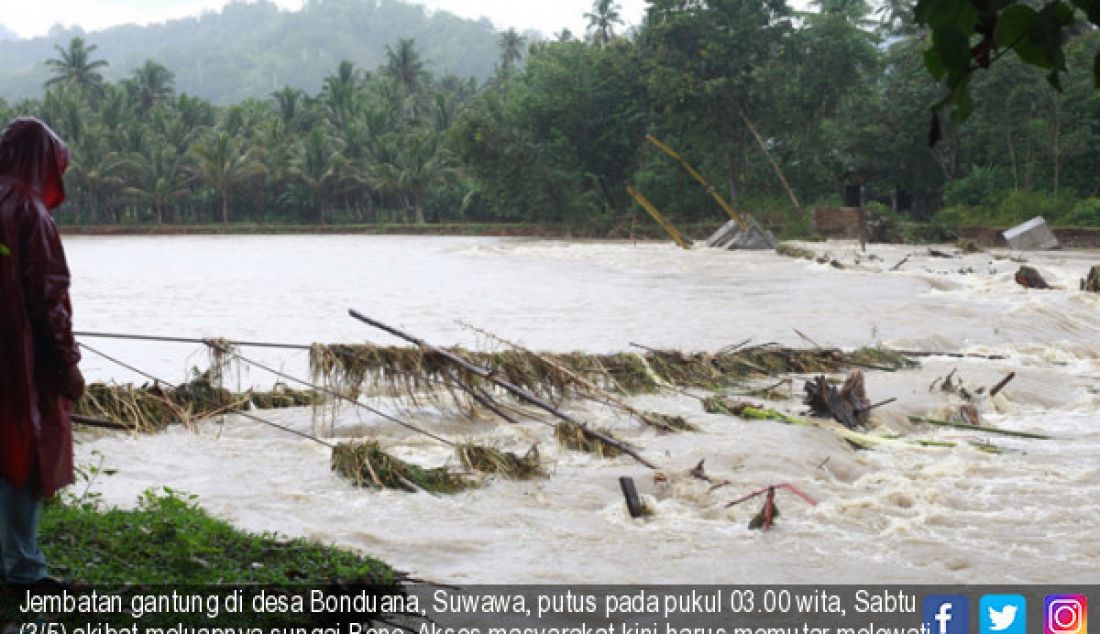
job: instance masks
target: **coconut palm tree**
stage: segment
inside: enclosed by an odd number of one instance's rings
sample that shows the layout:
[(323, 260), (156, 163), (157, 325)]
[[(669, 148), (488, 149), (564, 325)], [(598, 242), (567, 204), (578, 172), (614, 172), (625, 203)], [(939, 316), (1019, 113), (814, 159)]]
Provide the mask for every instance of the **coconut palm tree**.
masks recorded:
[(189, 126), (176, 109), (158, 108), (152, 112), (149, 127), (159, 139), (173, 147), (176, 154), (185, 154), (192, 142), (196, 131), (195, 127)]
[(131, 78), (133, 95), (142, 114), (149, 112), (154, 106), (170, 98), (174, 91), (175, 74), (164, 66), (152, 60), (147, 60), (142, 67), (135, 69)]
[(417, 95), (424, 73), (424, 64), (415, 47), (415, 40), (402, 38), (398, 42), (396, 50), (387, 45), (385, 50), (386, 59), (385, 73), (397, 81), (404, 89), (407, 96)]
[(345, 60), (340, 63), (336, 75), (330, 75), (325, 78), (322, 93), (326, 113), (331, 123), (338, 128), (343, 128), (355, 114), (357, 97), (358, 73), (350, 61)]
[(78, 208), (88, 212), (91, 222), (96, 223), (105, 215), (114, 215), (123, 185), (120, 175), (124, 171), (118, 154), (108, 149), (104, 127), (94, 128), (71, 145), (72, 150), (69, 169), (66, 174), (66, 181), (74, 186), (70, 188), (75, 195)]
[(250, 98), (229, 107), (224, 111), (225, 115), (221, 124), (222, 129), (236, 137), (248, 139), (253, 139), (260, 128), (262, 128), (273, 113), (270, 102), (254, 98)]
[(434, 93), (432, 101), (432, 107), (430, 113), (431, 123), (435, 131), (442, 133), (453, 127), (462, 111), (463, 107), (458, 98), (453, 95), (441, 91)]
[(614, 26), (623, 24), (621, 17), (621, 6), (612, 0), (594, 0), (592, 12), (583, 14), (589, 22), (588, 30), (595, 44), (602, 46), (608, 44), (614, 37)]
[(108, 84), (105, 89), (103, 97), (98, 105), (99, 119), (108, 130), (114, 132), (128, 122), (132, 116), (131, 105), (126, 90), (118, 84)]
[(510, 70), (515, 68), (518, 63), (522, 60), (523, 54), (523, 48), (526, 42), (526, 38), (519, 34), (513, 27), (500, 34), (498, 41), (501, 51), (501, 68)]
[(291, 160), (291, 173), (308, 195), (308, 201), (313, 215), (322, 225), (326, 224), (326, 194), (338, 193), (343, 179), (342, 175), (343, 159), (335, 147), (334, 141), (329, 138), (322, 127), (316, 127), (303, 138)]
[(47, 91), (43, 98), (40, 111), (42, 118), (48, 122), (55, 130), (71, 143), (79, 142), (91, 114), (85, 106), (86, 101), (79, 96), (75, 91), (68, 91), (61, 89), (52, 89)]
[(88, 45), (81, 37), (75, 37), (70, 40), (68, 48), (63, 50), (58, 44), (54, 46), (60, 57), (48, 60), (44, 63), (52, 70), (52, 77), (46, 81), (46, 86), (63, 85), (69, 85), (79, 89), (89, 96), (98, 96), (102, 94), (103, 80), (100, 70), (108, 66), (108, 62), (104, 60), (92, 60), (92, 54), (99, 48), (95, 45)]
[(423, 205), (424, 195), (432, 185), (448, 183), (455, 174), (450, 155), (442, 146), (440, 136), (431, 129), (423, 129), (418, 131), (410, 130), (401, 140), (396, 154), (391, 161), (377, 166), (375, 177), (375, 185), (381, 189), (400, 194), (413, 209), (417, 223), (422, 224), (426, 222)]
[(187, 94), (182, 94), (175, 100), (174, 109), (185, 126), (191, 129), (214, 126), (217, 116), (217, 111), (213, 105), (199, 97), (194, 97)]
[(190, 191), (183, 166), (183, 157), (166, 141), (158, 139), (152, 142), (141, 152), (132, 153), (123, 160), (122, 164), (126, 171), (129, 183), (122, 193), (134, 203), (150, 206), (153, 210), (157, 224), (161, 224), (164, 220), (167, 211), (169, 221), (174, 221), (175, 217), (172, 205), (190, 196)]
[(274, 100), (283, 123), (285, 127), (291, 128), (302, 112), (306, 98), (306, 93), (300, 89), (292, 87), (288, 85), (281, 89), (272, 93), (271, 96)]
[(206, 138), (194, 144), (190, 152), (192, 163), (189, 169), (197, 180), (214, 190), (220, 202), (221, 222), (227, 225), (229, 220), (229, 200), (233, 193), (254, 177), (261, 175), (263, 167), (239, 141), (225, 132), (220, 130), (213, 132)]

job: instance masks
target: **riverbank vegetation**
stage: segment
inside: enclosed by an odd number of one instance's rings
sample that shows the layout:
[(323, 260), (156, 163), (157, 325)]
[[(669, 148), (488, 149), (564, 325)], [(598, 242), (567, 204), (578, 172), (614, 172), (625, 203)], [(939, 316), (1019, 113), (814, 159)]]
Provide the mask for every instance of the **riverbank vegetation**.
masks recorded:
[[(944, 117), (941, 142), (928, 146), (928, 110), (943, 94), (922, 59), (927, 39), (904, 2), (875, 7), (858, 0), (823, 0), (801, 13), (782, 0), (708, 1), (648, 0), (645, 24), (627, 33), (613, 1), (595, 1), (587, 34), (562, 33), (541, 41), (510, 30), (497, 34), (500, 56), (494, 75), (487, 80), (430, 73), (423, 53), (426, 42), (396, 33), (377, 68), (363, 68), (351, 60), (335, 64), (315, 93), (288, 86), (223, 106), (177, 91), (171, 60), (147, 60), (118, 82), (108, 82), (93, 39), (74, 38), (47, 62), (53, 73), (40, 99), (0, 105), (0, 115), (32, 114), (42, 117), (71, 144), (74, 158), (67, 179), (70, 198), (58, 216), (68, 225), (276, 225), (508, 223), (565, 227), (585, 235), (628, 235), (631, 226), (650, 224), (625, 191), (633, 183), (676, 224), (718, 223), (725, 217), (706, 192), (644, 137), (650, 133), (677, 150), (734, 203), (785, 236), (808, 235), (810, 206), (837, 205), (854, 192), (889, 221), (922, 221), (945, 228), (966, 224), (1007, 225), (1041, 214), (1057, 225), (1100, 226), (1100, 184), (1092, 167), (1100, 162), (1100, 101), (1089, 69), (1100, 45), (1100, 33), (1083, 26), (1069, 39), (1062, 93), (1050, 89), (1042, 73), (1009, 55), (973, 79), (970, 88), (979, 108), (963, 123)], [(374, 6), (363, 0), (324, 0), (352, 10)]]
[(270, 584), (395, 583), (398, 575), (386, 564), (363, 555), (299, 539), (290, 539), (270, 534), (252, 534), (232, 528), (229, 524), (214, 518), (199, 507), (196, 498), (167, 488), (143, 493), (134, 510), (105, 509), (94, 498), (51, 502), (43, 510), (39, 537), (53, 574), (94, 584)]

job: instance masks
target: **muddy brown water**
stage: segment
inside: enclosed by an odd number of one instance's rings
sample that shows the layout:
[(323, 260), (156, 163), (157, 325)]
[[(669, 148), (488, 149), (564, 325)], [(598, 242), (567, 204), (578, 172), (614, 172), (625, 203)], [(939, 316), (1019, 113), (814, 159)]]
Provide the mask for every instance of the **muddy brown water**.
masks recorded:
[[(636, 396), (634, 405), (689, 417), (702, 433), (659, 436), (597, 405), (573, 411), (633, 441), (671, 477), (664, 485), (627, 457), (607, 461), (558, 449), (546, 426), (475, 424), (424, 411), (417, 417), (441, 433), (521, 451), (537, 442), (553, 474), (547, 481), (499, 482), (449, 498), (359, 490), (328, 471), (328, 449), (244, 419), (141, 438), (81, 432), (76, 459), (118, 470), (91, 485), (107, 503), (130, 507), (148, 487), (167, 486), (197, 494), (205, 508), (239, 527), (307, 537), (366, 552), (425, 578), (449, 582), (1047, 582), (1100, 583), (1100, 296), (1078, 292), (1078, 281), (1100, 258), (1096, 250), (1024, 255), (1059, 290), (1027, 291), (1011, 282), (1018, 264), (1001, 251), (939, 260), (920, 247), (872, 246), (869, 258), (848, 242), (804, 245), (858, 267), (845, 270), (765, 253), (682, 251), (669, 245), (503, 239), (347, 236), (67, 237), (78, 330), (308, 342), (397, 342), (345, 316), (351, 307), (439, 344), (485, 345), (459, 319), (541, 350), (627, 350), (629, 342), (688, 350), (712, 350), (747, 339), (804, 347), (796, 328), (824, 346), (855, 347), (879, 343), (900, 348), (1005, 355), (1004, 361), (928, 357), (916, 371), (867, 373), (871, 399), (899, 398), (873, 416), (881, 430), (961, 443), (957, 448), (930, 448), (901, 443), (857, 453), (826, 431), (704, 414), (696, 400), (675, 394)], [(928, 385), (954, 369), (971, 386), (991, 386), (1011, 370), (1018, 376), (999, 396), (979, 404), (987, 424), (1057, 436), (1041, 441), (910, 425), (907, 415), (944, 416), (958, 402)], [(337, 438), (375, 436), (396, 454), (429, 466), (455, 461), (446, 447), (370, 416), (344, 409), (334, 423)], [(202, 346), (85, 339), (90, 344), (172, 381), (208, 362)], [(746, 530), (757, 504), (724, 509), (725, 502), (763, 485), (792, 482), (820, 501), (815, 508), (780, 492), (781, 518), (769, 534)], [(657, 514), (643, 523), (628, 518), (617, 484), (620, 475), (631, 475)], [(305, 374), (306, 353), (254, 350), (248, 353), (295, 374)], [(89, 377), (125, 381), (136, 378), (89, 353), (83, 365)], [(309, 409), (263, 413), (274, 421), (306, 431), (315, 429)], [(702, 458), (713, 477), (732, 481), (718, 492), (684, 474)], [(244, 386), (273, 382), (264, 372), (241, 368), (230, 380)], [(1005, 450), (1000, 456), (979, 451), (967, 442), (993, 442)], [(796, 414), (802, 407), (792, 400), (771, 404)], [(895, 273), (887, 270), (907, 256), (911, 259)]]

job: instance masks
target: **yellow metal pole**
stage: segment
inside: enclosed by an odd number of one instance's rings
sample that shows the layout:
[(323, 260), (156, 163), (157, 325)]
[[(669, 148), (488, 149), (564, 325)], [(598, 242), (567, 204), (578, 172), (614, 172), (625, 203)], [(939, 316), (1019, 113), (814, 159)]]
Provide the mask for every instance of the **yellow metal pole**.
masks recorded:
[(656, 207), (656, 206), (637, 190), (632, 184), (628, 184), (627, 189), (630, 196), (648, 213), (656, 220), (671, 238), (683, 249), (692, 249), (692, 244), (683, 237), (679, 232)]
[(747, 230), (747, 221), (738, 213), (732, 207), (705, 178), (688, 163), (685, 159), (669, 146), (652, 135), (646, 135), (646, 140), (664, 152), (676, 161), (698, 182), (705, 188), (707, 192), (719, 205), (738, 225), (741, 230)]

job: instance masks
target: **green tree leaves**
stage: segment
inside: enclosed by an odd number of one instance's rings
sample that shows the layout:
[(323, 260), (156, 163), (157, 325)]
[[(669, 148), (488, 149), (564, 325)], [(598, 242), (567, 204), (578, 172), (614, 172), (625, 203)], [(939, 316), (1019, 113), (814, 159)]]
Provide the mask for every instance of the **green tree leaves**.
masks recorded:
[[(1019, 0), (920, 0), (915, 8), (916, 21), (931, 31), (930, 47), (925, 51), (925, 64), (932, 77), (944, 83), (949, 93), (934, 106), (930, 144), (935, 145), (940, 135), (938, 112), (946, 106), (953, 107), (953, 115), (957, 122), (967, 119), (974, 109), (970, 91), (970, 76), (980, 68), (988, 68), (1005, 52), (1012, 51), (1025, 63), (1049, 71), (1046, 78), (1053, 88), (1060, 91), (1062, 87), (1061, 75), (1066, 71), (1066, 60), (1063, 48), (1067, 29), (1078, 21), (1074, 6), (1081, 10), (1093, 24), (1100, 25), (1100, 0), (1073, 0), (1073, 6), (1062, 0), (1048, 0), (1037, 9)], [(1100, 54), (1093, 63), (1096, 85), (1100, 88)]]

